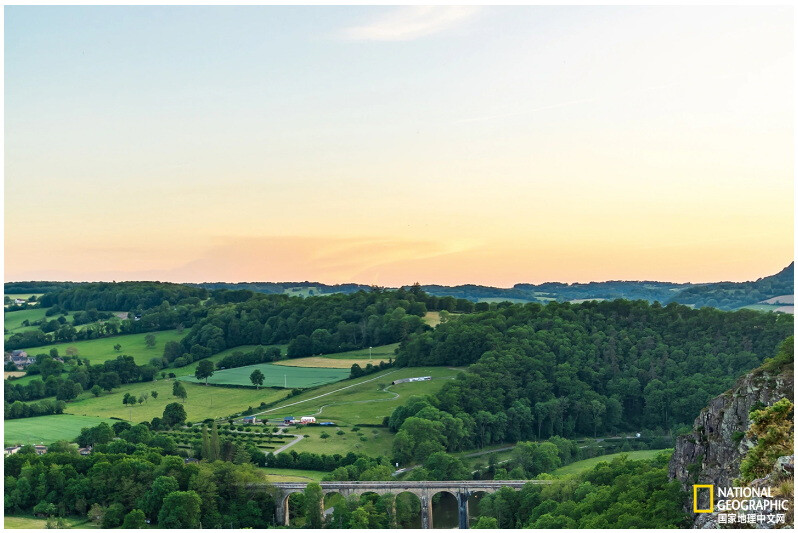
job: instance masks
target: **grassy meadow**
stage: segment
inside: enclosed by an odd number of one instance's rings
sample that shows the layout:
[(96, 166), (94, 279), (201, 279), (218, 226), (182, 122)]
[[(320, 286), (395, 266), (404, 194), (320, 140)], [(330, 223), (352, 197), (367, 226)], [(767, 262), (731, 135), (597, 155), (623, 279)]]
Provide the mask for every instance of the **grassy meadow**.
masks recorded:
[[(269, 418), (278, 418), (284, 416), (297, 416), (314, 415), (321, 420), (329, 420), (344, 424), (381, 424), (384, 417), (390, 415), (394, 408), (403, 403), (409, 396), (431, 394), (440, 389), (449, 379), (453, 379), (460, 371), (441, 367), (422, 367), (420, 368), (404, 368), (397, 370), (388, 370), (340, 383), (324, 386), (290, 398), (270, 409), (263, 416)], [(395, 379), (428, 375), (433, 377), (432, 381), (405, 383), (390, 385)]]
[[(358, 432), (352, 431), (352, 426), (306, 426), (291, 429), (291, 434), (309, 435), (288, 449), (299, 453), (304, 452), (346, 455), (349, 451), (377, 457), (381, 455), (390, 456), (393, 439), (393, 436), (387, 428), (361, 427)], [(320, 437), (324, 433), (330, 436), (324, 439)], [(344, 435), (338, 435), (337, 431), (343, 431)]]
[[(354, 359), (358, 359), (368, 361), (369, 357), (369, 348), (364, 348), (362, 349), (354, 350), (343, 352), (323, 355), (322, 357), (332, 359), (343, 359), (347, 360)], [(399, 343), (385, 345), (372, 347), (371, 354), (375, 361), (382, 359), (395, 358), (395, 350), (399, 347)], [(363, 364), (360, 360), (359, 364)]]
[[(216, 364), (223, 359), (223, 358), (236, 352), (248, 353), (253, 351), (260, 345), (244, 345), (224, 350), (205, 359), (212, 361)], [(194, 376), (199, 360), (183, 367), (164, 369), (168, 372), (174, 373), (177, 377), (184, 376)], [(262, 348), (267, 348), (273, 346), (280, 348), (281, 354), (285, 355), (286, 351), (287, 345), (283, 344), (284, 345), (263, 345)]]
[[(143, 365), (153, 358), (162, 356), (165, 343), (169, 341), (179, 341), (187, 332), (180, 333), (176, 330), (151, 332), (156, 338), (155, 348), (148, 348), (145, 343), (145, 336), (150, 333), (123, 335), (91, 340), (66, 343), (61, 343), (26, 349), (29, 354), (48, 353), (50, 349), (54, 347), (58, 349), (60, 354), (65, 354), (67, 348), (74, 347), (78, 349), (78, 356), (83, 359), (88, 359), (93, 365), (114, 359), (120, 355), (131, 355), (139, 365)], [(117, 343), (123, 347), (118, 352), (113, 348)]]
[[(280, 366), (270, 363), (262, 363), (260, 364), (217, 371), (208, 380), (209, 384), (253, 386), (250, 380), (250, 375), (255, 369), (259, 369), (266, 377), (262, 387), (307, 388), (343, 380), (349, 376), (349, 369), (300, 367), (288, 366)], [(204, 380), (199, 381), (193, 375), (189, 376), (183, 375), (179, 380), (196, 383), (204, 383)]]
[(58, 440), (72, 440), (77, 437), (83, 427), (95, 426), (103, 422), (114, 424), (112, 419), (89, 416), (72, 416), (63, 414), (8, 420), (4, 420), (4, 441), (7, 446), (21, 444), (49, 444)]
[(46, 309), (40, 308), (33, 308), (18, 311), (4, 312), (4, 329), (8, 331), (4, 335), (5, 340), (16, 333), (38, 329), (38, 326), (22, 326), (22, 323), (26, 320), (33, 322), (41, 319), (45, 317)]
[[(4, 529), (35, 529), (42, 530), (46, 528), (47, 520), (43, 518), (39, 518), (29, 515), (22, 515), (14, 516), (4, 515)], [(99, 528), (98, 524), (93, 523), (85, 517), (64, 517), (69, 529), (74, 529)]]
[(609, 462), (622, 456), (626, 456), (631, 460), (638, 460), (651, 459), (662, 453), (669, 453), (673, 451), (672, 449), (665, 449), (663, 450), (642, 450), (616, 453), (592, 458), (575, 462), (557, 469), (551, 473), (556, 477), (563, 477), (580, 473), (593, 468), (598, 464), (602, 462)]
[[(259, 390), (247, 388), (229, 388), (210, 386), (187, 382), (183, 382), (189, 396), (184, 403), (179, 399), (172, 396), (173, 380), (167, 379), (144, 383), (127, 384), (115, 389), (111, 393), (103, 392), (96, 398), (89, 392), (82, 393), (77, 400), (67, 403), (65, 413), (69, 414), (119, 418), (136, 423), (150, 420), (155, 417), (161, 417), (167, 403), (178, 402), (183, 403), (189, 422), (201, 421), (207, 418), (214, 418), (228, 416), (242, 411), (251, 406), (256, 407), (263, 402), (268, 403), (281, 399), (287, 395), (289, 391), (264, 388)], [(158, 392), (158, 399), (148, 398), (145, 403), (131, 407), (121, 404), (125, 393), (130, 393), (138, 397), (145, 392), (149, 393), (154, 390)]]
[[(273, 364), (279, 366), (293, 367), (316, 368), (351, 369), (353, 364), (357, 364), (364, 368), (369, 363), (370, 359), (346, 359), (330, 358), (321, 356), (311, 357), (295, 358), (274, 362)], [(376, 365), (383, 361), (387, 362), (387, 359), (379, 359), (375, 358), (371, 362)]]
[(267, 467), (258, 469), (266, 474), (266, 480), (270, 482), (302, 482), (321, 481), (322, 477), (328, 473), (326, 472), (312, 470), (290, 469), (271, 468)]

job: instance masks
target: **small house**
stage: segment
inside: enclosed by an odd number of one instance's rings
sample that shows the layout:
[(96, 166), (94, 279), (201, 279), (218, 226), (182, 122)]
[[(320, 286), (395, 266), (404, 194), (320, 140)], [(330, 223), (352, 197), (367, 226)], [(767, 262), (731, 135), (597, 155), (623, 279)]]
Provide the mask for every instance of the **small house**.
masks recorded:
[(82, 447), (78, 449), (79, 454), (83, 456), (89, 455), (92, 451), (92, 446), (88, 446), (86, 447)]
[(41, 445), (35, 445), (34, 447), (36, 454), (41, 455), (47, 453), (47, 446)]
[(284, 418), (284, 424), (288, 425), (289, 424), (294, 424), (295, 422), (295, 418), (292, 416), (288, 416)]
[(21, 446), (15, 446), (11, 447), (6, 447), (4, 450), (4, 455), (9, 455), (17, 453), (21, 448)]
[(315, 417), (311, 416), (305, 416), (301, 417), (300, 422), (302, 424), (316, 423), (316, 421)]

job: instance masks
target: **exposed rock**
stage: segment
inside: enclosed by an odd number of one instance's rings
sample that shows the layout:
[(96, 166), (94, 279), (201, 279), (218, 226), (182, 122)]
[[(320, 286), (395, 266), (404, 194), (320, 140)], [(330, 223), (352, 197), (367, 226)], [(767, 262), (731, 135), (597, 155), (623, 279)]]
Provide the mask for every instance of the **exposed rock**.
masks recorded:
[[(715, 515), (709, 513), (693, 514), (692, 509), (693, 484), (711, 484), (717, 487), (730, 487), (740, 473), (740, 463), (747, 451), (756, 444), (744, 436), (750, 425), (749, 414), (752, 408), (768, 406), (783, 398), (793, 398), (794, 384), (792, 365), (777, 374), (757, 369), (742, 377), (732, 389), (712, 399), (695, 420), (692, 433), (678, 437), (669, 467), (669, 476), (679, 480), (686, 491), (690, 494), (687, 511), (694, 517), (694, 528), (716, 528)], [(699, 491), (699, 508), (708, 508), (708, 493)], [(793, 460), (785, 458), (781, 468), (792, 473)]]

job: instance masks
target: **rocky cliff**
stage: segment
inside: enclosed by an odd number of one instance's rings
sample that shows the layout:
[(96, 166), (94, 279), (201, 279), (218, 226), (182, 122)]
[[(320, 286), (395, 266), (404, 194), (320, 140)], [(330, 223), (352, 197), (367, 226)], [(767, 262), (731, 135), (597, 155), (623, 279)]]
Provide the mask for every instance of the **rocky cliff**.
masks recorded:
[[(766, 364), (739, 379), (733, 388), (714, 398), (696, 419), (691, 434), (678, 437), (669, 467), (670, 478), (678, 479), (690, 494), (688, 512), (695, 517), (694, 527), (716, 527), (714, 514), (692, 514), (692, 484), (709, 484), (722, 487), (732, 486), (740, 474), (740, 462), (749, 450), (756, 445), (755, 438), (745, 435), (750, 426), (749, 414), (752, 410), (770, 406), (784, 397), (792, 400), (794, 392), (793, 363), (778, 366)], [(701, 502), (705, 507), (708, 502)]]

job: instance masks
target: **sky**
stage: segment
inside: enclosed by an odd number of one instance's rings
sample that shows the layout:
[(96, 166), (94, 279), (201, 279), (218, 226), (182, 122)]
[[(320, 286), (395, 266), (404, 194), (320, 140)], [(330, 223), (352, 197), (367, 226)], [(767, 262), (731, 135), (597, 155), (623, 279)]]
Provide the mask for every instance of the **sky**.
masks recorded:
[(792, 7), (487, 7), (465, 6), (291, 7), (5, 6), (5, 280), (316, 281), (326, 283), (354, 282), (392, 286), (413, 283), (511, 285), (518, 283), (623, 279), (691, 282), (752, 280), (778, 271), (793, 260), (794, 86)]

